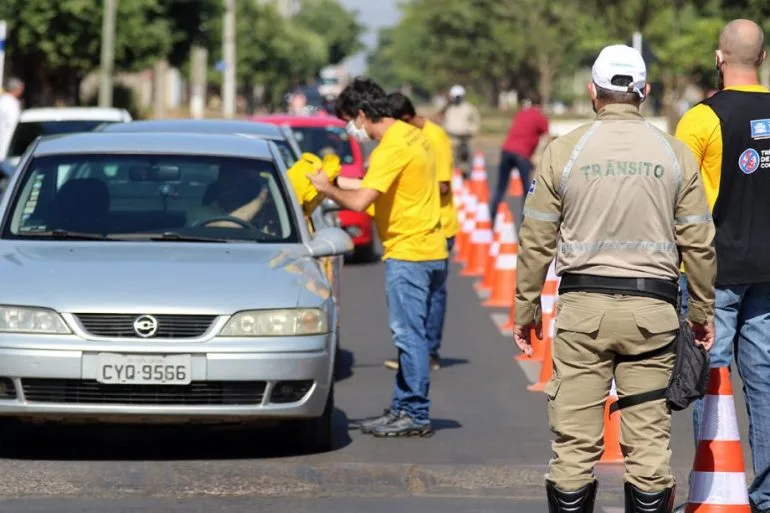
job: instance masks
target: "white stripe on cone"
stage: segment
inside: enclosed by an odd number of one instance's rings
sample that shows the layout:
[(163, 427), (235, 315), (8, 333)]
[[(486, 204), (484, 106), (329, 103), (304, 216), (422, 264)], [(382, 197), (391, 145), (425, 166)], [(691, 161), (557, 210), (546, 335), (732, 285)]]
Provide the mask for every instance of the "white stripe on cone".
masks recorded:
[(495, 268), (499, 270), (509, 270), (517, 268), (517, 255), (513, 254), (501, 254), (497, 256), (495, 263)]
[(552, 313), (554, 310), (554, 306), (558, 296), (552, 295), (543, 295), (541, 298), (542, 312), (547, 313)]
[(704, 417), (700, 427), (700, 433), (699, 440), (740, 441), (740, 434), (736, 419), (734, 400), (733, 396), (719, 395), (707, 395), (704, 399), (704, 410), (712, 414)]
[(692, 472), (692, 482), (689, 503), (694, 504), (737, 505), (745, 505), (749, 503), (744, 472), (699, 472)]
[(492, 244), (492, 231), (488, 229), (477, 229), (472, 232), (471, 238), (471, 242), (475, 244)]

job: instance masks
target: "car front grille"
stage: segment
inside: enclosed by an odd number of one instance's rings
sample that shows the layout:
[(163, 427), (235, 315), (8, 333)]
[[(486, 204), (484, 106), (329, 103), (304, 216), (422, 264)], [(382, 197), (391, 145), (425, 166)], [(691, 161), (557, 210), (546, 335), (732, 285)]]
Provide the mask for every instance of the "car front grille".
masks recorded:
[[(96, 314), (80, 313), (75, 315), (85, 330), (92, 336), (118, 338), (139, 338), (134, 328), (134, 322), (142, 315), (132, 314)], [(160, 338), (164, 339), (179, 338), (179, 339), (200, 337), (207, 331), (216, 317), (212, 315), (173, 315), (163, 314), (153, 316), (157, 321), (157, 332), (151, 338)]]
[(101, 384), (93, 380), (22, 378), (22, 389), (27, 402), (85, 404), (146, 405), (260, 405), (267, 385), (265, 381), (222, 381), (194, 382), (188, 385), (145, 385)]

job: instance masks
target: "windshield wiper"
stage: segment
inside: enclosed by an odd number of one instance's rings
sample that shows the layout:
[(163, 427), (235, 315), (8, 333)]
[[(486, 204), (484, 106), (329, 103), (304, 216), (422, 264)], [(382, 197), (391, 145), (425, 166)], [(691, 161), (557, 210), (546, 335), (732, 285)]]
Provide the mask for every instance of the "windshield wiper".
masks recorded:
[(185, 235), (175, 232), (163, 232), (161, 233), (135, 233), (121, 234), (118, 236), (114, 235), (110, 238), (113, 240), (142, 240), (165, 241), (190, 242), (204, 242), (227, 243), (232, 242), (226, 239)]
[(19, 236), (26, 237), (36, 237), (54, 239), (87, 240), (113, 240), (102, 234), (83, 232), (79, 232), (56, 229), (57, 230), (37, 231), (23, 232), (18, 234)]

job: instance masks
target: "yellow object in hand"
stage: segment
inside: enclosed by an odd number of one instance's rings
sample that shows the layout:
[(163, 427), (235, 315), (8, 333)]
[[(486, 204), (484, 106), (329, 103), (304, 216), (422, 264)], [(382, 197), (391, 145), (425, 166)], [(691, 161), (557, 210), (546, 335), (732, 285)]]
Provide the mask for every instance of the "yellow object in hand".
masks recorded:
[(334, 155), (328, 155), (321, 159), (313, 153), (303, 153), (301, 157), (288, 171), (288, 176), (296, 195), (302, 206), (303, 211), (305, 215), (310, 215), (320, 203), (323, 199), (323, 197), (312, 184), (307, 175), (315, 172), (320, 169), (324, 171), (330, 181), (335, 179), (341, 171), (341, 164), (338, 156)]

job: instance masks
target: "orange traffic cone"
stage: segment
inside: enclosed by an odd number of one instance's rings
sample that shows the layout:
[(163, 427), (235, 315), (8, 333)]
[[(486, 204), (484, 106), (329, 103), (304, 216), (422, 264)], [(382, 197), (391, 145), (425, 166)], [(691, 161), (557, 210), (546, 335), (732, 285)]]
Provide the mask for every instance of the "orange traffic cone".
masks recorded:
[(508, 195), (515, 198), (522, 197), (524, 193), (523, 186), (520, 174), (518, 168), (513, 168), (510, 175), (509, 184)]
[(464, 219), (458, 234), (460, 240), (459, 249), (455, 258), (455, 262), (460, 263), (466, 263), (469, 257), (471, 244), (470, 239), (475, 226), (475, 216), (477, 205), (477, 198), (468, 191), (465, 193), (464, 208)]
[[(558, 292), (559, 278), (556, 274), (555, 269), (555, 262), (551, 262), (548, 273), (541, 296), (541, 305), (542, 309), (543, 327), (547, 326), (549, 321), (554, 318), (555, 310), (555, 305), (558, 298)], [(537, 351), (538, 347), (542, 347), (544, 341), (538, 341), (539, 346), (533, 341), (533, 345), (536, 349), (532, 356), (529, 357), (522, 353), (515, 358), (521, 361), (542, 361), (545, 355), (544, 350)]]
[(487, 259), (484, 276), (481, 282), (476, 285), (476, 290), (490, 290), (494, 287), (496, 270), (495, 262), (500, 251), (500, 242), (502, 234), (503, 224), (506, 218), (507, 205), (501, 202), (498, 206), (493, 231), (493, 239)]
[(517, 240), (511, 217), (508, 211), (504, 225), (504, 233), (501, 240), (500, 253), (495, 262), (495, 280), (491, 295), (488, 300), (482, 304), (486, 307), (511, 307), (514, 303), (518, 246)]
[(461, 198), (459, 197), (462, 192), (464, 181), (461, 170), (457, 168), (455, 168), (450, 184), (453, 196), (454, 204), (456, 208), (459, 208), (461, 202)]
[(624, 462), (624, 458), (621, 450), (620, 439), (620, 410), (611, 415), (610, 410), (613, 404), (618, 400), (615, 381), (613, 378), (611, 390), (605, 404), (604, 421), (604, 451), (599, 463), (607, 463), (611, 464)]
[(492, 229), (489, 208), (486, 200), (481, 200), (477, 206), (475, 219), (476, 223), (471, 236), (470, 243), (470, 249), (468, 255), (467, 265), (460, 273), (461, 276), (471, 276), (475, 277), (484, 275), (487, 259), (492, 241)]
[(483, 153), (477, 152), (474, 157), (472, 167), (470, 178), (470, 187), (471, 193), (475, 195), (478, 199), (488, 199), (488, 189), (486, 165)]
[(538, 382), (528, 386), (526, 390), (537, 392), (543, 392), (548, 382), (551, 378), (553, 374), (552, 346), (553, 344), (553, 320), (544, 318), (543, 321), (543, 337), (542, 344), (544, 351)]
[(730, 377), (729, 368), (716, 368), (710, 370), (710, 380), (704, 402), (703, 414), (692, 472), (691, 486), (686, 513), (751, 513), (751, 507), (748, 498), (743, 457)]

